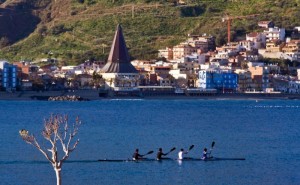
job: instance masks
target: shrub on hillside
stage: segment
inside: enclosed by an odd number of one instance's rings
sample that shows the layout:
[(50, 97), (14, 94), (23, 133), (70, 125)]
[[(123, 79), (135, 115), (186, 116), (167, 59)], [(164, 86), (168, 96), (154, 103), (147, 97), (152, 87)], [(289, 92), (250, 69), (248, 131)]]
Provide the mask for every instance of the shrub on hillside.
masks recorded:
[(184, 17), (194, 17), (199, 16), (205, 12), (205, 9), (199, 6), (189, 6), (185, 7), (182, 7), (180, 10), (181, 16)]
[(9, 39), (7, 37), (4, 37), (0, 38), (0, 49), (5, 47), (9, 45), (10, 43)]
[(37, 31), (39, 35), (44, 35), (42, 36), (46, 35), (47, 29), (48, 28), (44, 25), (40, 27), (37, 29)]
[(63, 24), (58, 24), (60, 25), (54, 25), (56, 26), (52, 27), (51, 32), (52, 35), (58, 35), (67, 31), (69, 30), (66, 28), (65, 27)]

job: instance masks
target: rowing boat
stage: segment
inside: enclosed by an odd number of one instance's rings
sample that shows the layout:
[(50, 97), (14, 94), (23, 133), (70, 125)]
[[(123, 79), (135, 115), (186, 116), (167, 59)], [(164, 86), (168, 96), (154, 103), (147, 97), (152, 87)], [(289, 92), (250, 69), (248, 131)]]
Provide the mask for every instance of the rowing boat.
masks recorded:
[(175, 159), (169, 158), (162, 158), (161, 160), (145, 158), (137, 160), (127, 159), (99, 159), (98, 162), (143, 162), (160, 161), (228, 161), (228, 160), (232, 161), (239, 160), (245, 160), (245, 158), (225, 158), (211, 157), (206, 159), (196, 158), (185, 158), (182, 160)]

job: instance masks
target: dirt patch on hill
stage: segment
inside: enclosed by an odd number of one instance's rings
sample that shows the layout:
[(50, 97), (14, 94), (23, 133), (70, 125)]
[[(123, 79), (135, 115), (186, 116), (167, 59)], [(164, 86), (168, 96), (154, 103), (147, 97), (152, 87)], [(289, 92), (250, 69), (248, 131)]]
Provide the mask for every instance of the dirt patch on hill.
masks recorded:
[(28, 35), (34, 31), (37, 25), (40, 21), (39, 17), (35, 16), (30, 12), (25, 11), (23, 12), (17, 11), (13, 9), (0, 9), (0, 37), (4, 37), (8, 39), (9, 43), (13, 43), (19, 40), (28, 36)]
[(0, 39), (5, 37), (9, 41), (10, 45), (16, 42), (29, 36), (36, 29), (39, 24), (45, 24), (55, 20), (62, 16), (70, 15), (71, 4), (71, 0), (34, 0), (36, 1), (28, 0), (10, 0), (0, 4)]

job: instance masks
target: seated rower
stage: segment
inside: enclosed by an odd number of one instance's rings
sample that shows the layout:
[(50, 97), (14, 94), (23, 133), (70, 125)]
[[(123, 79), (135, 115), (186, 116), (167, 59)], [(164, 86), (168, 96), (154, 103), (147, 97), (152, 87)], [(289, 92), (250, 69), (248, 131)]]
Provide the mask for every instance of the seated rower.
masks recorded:
[(162, 152), (162, 148), (159, 148), (157, 155), (156, 160), (161, 160), (163, 155), (164, 156), (168, 155)]
[(185, 152), (184, 149), (181, 149), (178, 154), (178, 160), (183, 160), (183, 154), (187, 154), (188, 152), (189, 151)]
[(207, 155), (209, 154), (211, 154), (207, 152), (207, 148), (204, 148), (202, 155), (202, 159), (201, 157), (202, 160), (207, 160), (205, 159), (212, 158)]
[(133, 155), (133, 160), (137, 160), (142, 159), (143, 155), (141, 155), (140, 156), (139, 151), (140, 150), (136, 149)]

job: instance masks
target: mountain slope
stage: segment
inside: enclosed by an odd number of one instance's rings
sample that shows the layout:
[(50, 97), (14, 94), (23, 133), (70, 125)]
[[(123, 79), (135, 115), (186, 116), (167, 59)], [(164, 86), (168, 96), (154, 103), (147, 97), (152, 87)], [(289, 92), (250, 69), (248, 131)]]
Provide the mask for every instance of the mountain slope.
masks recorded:
[[(176, 44), (186, 38), (189, 33), (195, 34), (210, 33), (217, 37), (217, 44), (225, 43), (227, 31), (226, 24), (221, 20), (224, 15), (236, 16), (258, 14), (258, 16), (233, 20), (231, 34), (234, 39), (242, 38), (245, 33), (258, 30), (257, 22), (261, 20), (273, 20), (277, 26), (281, 26), (289, 29), (300, 25), (299, 0), (291, 0), (287, 2), (283, 0), (246, 0), (186, 1), (187, 5), (176, 6), (170, 1), (152, 1), (148, 0), (142, 1), (128, 1), (78, 0), (39, 0), (33, 1), (27, 0), (8, 0), (0, 6), (0, 13), (4, 12), (0, 18), (0, 25), (6, 24), (10, 25), (4, 29), (0, 26), (0, 33), (2, 44), (2, 48), (0, 52), (0, 58), (6, 58), (10, 60), (35, 59), (46, 57), (55, 57), (66, 63), (78, 63), (90, 58), (106, 59), (109, 51), (116, 25), (121, 22), (130, 55), (135, 58), (144, 59), (156, 57), (157, 49)], [(13, 17), (11, 25), (7, 23), (10, 17), (5, 11), (13, 11), (17, 17)], [(11, 44), (3, 43), (3, 36), (9, 37)]]

